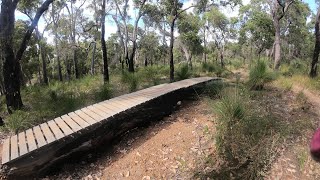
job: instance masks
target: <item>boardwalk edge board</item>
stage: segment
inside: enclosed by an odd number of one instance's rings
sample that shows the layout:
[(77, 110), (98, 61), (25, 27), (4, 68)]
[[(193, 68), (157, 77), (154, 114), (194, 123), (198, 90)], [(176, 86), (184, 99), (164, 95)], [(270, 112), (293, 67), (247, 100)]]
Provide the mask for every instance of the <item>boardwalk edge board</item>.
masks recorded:
[[(2, 168), (9, 176), (14, 178), (21, 177), (37, 177), (45, 175), (49, 169), (62, 163), (67, 159), (80, 152), (86, 153), (89, 150), (102, 144), (107, 145), (110, 141), (131, 129), (148, 124), (153, 120), (159, 120), (172, 113), (178, 101), (191, 97), (190, 95), (198, 94), (202, 92), (204, 86), (209, 83), (220, 79), (208, 77), (200, 77), (151, 87), (129, 94), (124, 95), (92, 105), (56, 118), (52, 120), (36, 126), (18, 134), (10, 137), (4, 141), (2, 157)], [(122, 110), (117, 112), (117, 108)]]

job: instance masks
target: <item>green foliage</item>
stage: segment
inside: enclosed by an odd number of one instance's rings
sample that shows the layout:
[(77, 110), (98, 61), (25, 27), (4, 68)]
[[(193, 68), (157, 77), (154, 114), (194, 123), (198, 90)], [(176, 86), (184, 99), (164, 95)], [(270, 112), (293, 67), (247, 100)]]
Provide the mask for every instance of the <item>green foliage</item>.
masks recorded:
[(306, 63), (299, 59), (294, 59), (296, 60), (293, 60), (288, 64), (285, 63), (281, 65), (280, 69), (280, 73), (285, 76), (292, 76), (296, 74), (307, 74), (309, 69)]
[(95, 99), (98, 101), (103, 101), (111, 98), (112, 96), (112, 92), (111, 85), (109, 84), (104, 84), (106, 85), (102, 85), (101, 88), (100, 86), (98, 90), (96, 90), (95, 95)]
[(206, 84), (205, 93), (211, 97), (215, 97), (220, 94), (220, 93), (225, 87), (225, 83), (221, 80), (216, 80), (218, 81), (213, 81), (213, 82), (207, 85)]
[(161, 71), (161, 67), (157, 66), (149, 66), (144, 68), (138, 72), (145, 81), (150, 82), (151, 80), (152, 84), (153, 85), (158, 85), (160, 83), (161, 75), (162, 77)]
[(275, 80), (275, 73), (268, 71), (268, 68), (266, 62), (264, 61), (259, 60), (256, 65), (251, 68), (250, 71), (248, 85), (250, 89), (255, 90), (261, 90), (263, 89), (265, 84), (274, 80)]
[(232, 59), (231, 64), (236, 70), (242, 68), (244, 64), (242, 60), (236, 59), (234, 60), (233, 61)]
[[(279, 136), (274, 136), (274, 134), (281, 133), (281, 130), (284, 126), (275, 117), (263, 116), (258, 111), (257, 104), (251, 104), (249, 91), (245, 89), (231, 88), (227, 88), (221, 92), (221, 99), (212, 107), (218, 116), (216, 120), (217, 124), (216, 141), (216, 145), (219, 156), (223, 159), (225, 164), (221, 166), (220, 179), (222, 175), (226, 179), (233, 177), (236, 179), (258, 179), (262, 176), (260, 173), (268, 163), (274, 151), (275, 144), (279, 141)], [(216, 174), (212, 174), (211, 177), (215, 177)]]
[(136, 73), (124, 72), (123, 73), (121, 78), (121, 82), (127, 85), (129, 89), (130, 92), (133, 92), (137, 90), (139, 85), (139, 80), (140, 80), (137, 74)]
[(216, 69), (216, 65), (212, 63), (209, 63), (205, 62), (207, 63), (202, 63), (201, 68), (202, 66), (202, 71), (205, 72), (214, 72)]
[(182, 80), (190, 78), (192, 74), (189, 69), (188, 64), (181, 64), (177, 70), (176, 69), (176, 74), (177, 80)]
[(24, 111), (18, 110), (20, 111), (15, 111), (14, 114), (13, 114), (6, 119), (5, 124), (5, 128), (6, 128), (15, 133), (17, 133), (22, 130), (26, 129), (32, 126), (30, 118), (35, 118), (31, 116), (30, 117), (30, 113)]

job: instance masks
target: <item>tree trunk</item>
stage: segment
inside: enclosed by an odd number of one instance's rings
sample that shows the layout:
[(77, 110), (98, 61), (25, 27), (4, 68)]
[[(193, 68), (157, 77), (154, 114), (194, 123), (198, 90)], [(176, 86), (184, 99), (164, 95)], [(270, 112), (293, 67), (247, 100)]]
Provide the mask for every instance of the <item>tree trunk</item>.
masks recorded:
[(15, 16), (14, 14), (16, 6), (11, 0), (3, 0), (1, 5), (0, 24), (0, 40), (1, 50), (3, 65), (4, 91), (5, 91), (7, 108), (9, 113), (12, 113), (12, 111), (20, 108), (23, 106), (20, 94), (20, 66), (19, 61), (17, 61), (14, 54), (13, 45), (13, 38), (14, 28)]
[(20, 109), (23, 105), (20, 93), (21, 72), (20, 61), (31, 37), (32, 33), (38, 22), (43, 12), (47, 10), (49, 5), (54, 1), (52, 0), (46, 0), (37, 11), (35, 16), (24, 37), (21, 43), (17, 52), (16, 56), (14, 55), (13, 44), (13, 38), (15, 18), (15, 10), (17, 6), (18, 0), (13, 1), (9, 0), (2, 0), (1, 6), (0, 21), (0, 47), (4, 64), (3, 67), (4, 86), (5, 91), (7, 108), (9, 113), (12, 113), (12, 110)]
[(204, 62), (205, 64), (207, 60), (206, 47), (206, 25), (204, 28), (204, 38), (203, 36), (204, 44), (203, 57)]
[(146, 54), (144, 58), (144, 64), (146, 68), (148, 65), (148, 60)]
[(279, 20), (276, 19), (272, 22), (274, 22), (275, 32), (274, 53), (274, 69), (277, 70), (278, 70), (280, 66), (281, 56), (281, 46), (280, 42), (281, 44), (280, 37), (280, 25)]
[(311, 65), (311, 70), (309, 76), (313, 78), (317, 76), (317, 67), (320, 50), (320, 31), (319, 27), (320, 23), (320, 9), (319, 7), (318, 12), (316, 17), (315, 28), (315, 46), (313, 54), (313, 57)]
[(174, 36), (174, 29), (176, 17), (174, 17), (171, 23), (170, 28), (170, 43), (169, 50), (170, 66), (170, 82), (173, 82), (174, 80), (174, 68), (173, 53)]
[(68, 61), (68, 55), (66, 55), (65, 58), (66, 74), (67, 72), (66, 76), (68, 81), (70, 81), (71, 77), (71, 66), (69, 62)]
[(46, 57), (46, 53), (45, 48), (44, 48), (42, 43), (41, 40), (42, 39), (39, 30), (38, 32), (38, 28), (35, 29), (35, 30), (37, 38), (40, 51), (41, 58), (42, 62), (42, 67), (43, 83), (46, 85), (48, 85), (47, 68)]
[(91, 68), (91, 75), (94, 75), (95, 73), (95, 69), (94, 65), (95, 63), (95, 59), (96, 45), (96, 41), (92, 44), (94, 44), (93, 49), (92, 55)]
[(107, 59), (107, 51), (105, 39), (105, 6), (106, 0), (103, 0), (102, 2), (102, 6), (101, 23), (101, 44), (103, 55), (103, 61), (104, 65), (103, 74), (104, 82), (105, 84), (109, 82), (108, 64)]

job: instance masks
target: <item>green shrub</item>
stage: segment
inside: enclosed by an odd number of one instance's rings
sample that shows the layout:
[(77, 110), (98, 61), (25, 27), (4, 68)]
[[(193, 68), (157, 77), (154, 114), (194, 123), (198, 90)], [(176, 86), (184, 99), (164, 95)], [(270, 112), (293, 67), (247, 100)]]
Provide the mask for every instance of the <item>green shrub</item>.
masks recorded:
[(95, 99), (98, 101), (103, 101), (111, 98), (112, 96), (112, 91), (111, 86), (110, 84), (106, 84), (101, 86), (100, 87), (97, 91), (96, 89), (95, 95)]
[(190, 78), (192, 74), (189, 69), (188, 64), (184, 64), (180, 65), (180, 67), (176, 70), (176, 74), (177, 80), (182, 80)]
[(221, 98), (213, 107), (217, 115), (216, 122), (216, 146), (219, 157), (222, 159), (221, 172), (215, 174), (211, 174), (211, 178), (216, 179), (223, 178), (228, 180), (231, 176), (235, 179), (257, 179), (261, 178), (261, 173), (269, 165), (271, 157), (273, 157), (276, 145), (279, 141), (280, 133), (284, 127), (277, 118), (269, 116), (264, 116), (258, 111), (257, 104), (252, 104), (251, 101), (249, 92), (245, 89), (233, 88), (227, 88), (221, 92)]
[(141, 75), (145, 81), (150, 82), (151, 80), (152, 85), (158, 85), (160, 83), (161, 75), (160, 70), (159, 72), (160, 67), (156, 66), (149, 66), (147, 67), (146, 67), (139, 71), (139, 75), (140, 73)]
[(216, 70), (216, 66), (212, 63), (204, 62), (206, 63), (202, 63), (201, 68), (203, 72), (214, 72)]
[(244, 63), (243, 62), (243, 61), (235, 59), (236, 60), (232, 60), (231, 63), (231, 64), (235, 69), (239, 69), (242, 68)]
[(275, 80), (275, 73), (273, 73), (269, 71), (267, 65), (265, 61), (261, 61), (259, 60), (256, 65), (252, 68), (250, 69), (249, 78), (248, 84), (250, 89), (255, 90), (261, 90), (263, 89), (265, 84), (274, 80)]
[(222, 76), (225, 71), (225, 69), (224, 68), (220, 66), (216, 66), (215, 71), (215, 72), (217, 76), (218, 77), (222, 77)]
[(29, 112), (21, 111), (23, 110), (19, 110), (17, 111), (16, 111), (12, 114), (6, 118), (5, 122), (5, 126), (8, 130), (12, 132), (17, 133), (22, 130), (26, 129), (30, 127), (32, 127), (32, 120), (30, 119), (34, 119), (38, 118), (33, 115), (32, 116)]
[(133, 92), (137, 90), (139, 85), (139, 78), (136, 74), (136, 73), (125, 72), (122, 74), (121, 81), (121, 82), (126, 84), (127, 85), (130, 92)]
[(216, 80), (218, 81), (214, 81), (210, 83), (207, 86), (206, 84), (205, 93), (211, 97), (215, 97), (224, 89), (225, 85), (223, 81), (221, 80)]

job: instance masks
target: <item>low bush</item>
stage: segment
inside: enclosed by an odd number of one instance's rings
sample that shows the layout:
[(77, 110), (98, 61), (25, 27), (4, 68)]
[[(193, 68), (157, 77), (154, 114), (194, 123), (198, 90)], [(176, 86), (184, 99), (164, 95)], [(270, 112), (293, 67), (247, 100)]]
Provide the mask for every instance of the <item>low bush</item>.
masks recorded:
[(192, 74), (190, 70), (189, 69), (188, 64), (181, 64), (179, 68), (176, 70), (176, 74), (177, 80), (182, 80), (190, 78)]
[(265, 61), (261, 61), (259, 60), (255, 66), (250, 69), (248, 85), (251, 90), (261, 90), (263, 89), (265, 84), (272, 81), (276, 79), (276, 74), (268, 70), (268, 69), (267, 65)]
[(217, 115), (216, 122), (216, 146), (219, 157), (222, 162), (220, 170), (222, 172), (213, 171), (210, 178), (220, 178), (249, 179), (258, 179), (262, 177), (261, 171), (263, 172), (274, 155), (274, 149), (279, 141), (281, 136), (280, 133), (283, 126), (275, 117), (261, 115), (257, 110), (256, 105), (252, 104), (248, 90), (237, 88), (226, 88), (220, 93), (221, 98), (213, 106)]
[(137, 74), (136, 73), (124, 72), (123, 73), (121, 78), (121, 82), (127, 85), (130, 92), (133, 92), (137, 90), (139, 85), (139, 80), (140, 80)]

